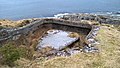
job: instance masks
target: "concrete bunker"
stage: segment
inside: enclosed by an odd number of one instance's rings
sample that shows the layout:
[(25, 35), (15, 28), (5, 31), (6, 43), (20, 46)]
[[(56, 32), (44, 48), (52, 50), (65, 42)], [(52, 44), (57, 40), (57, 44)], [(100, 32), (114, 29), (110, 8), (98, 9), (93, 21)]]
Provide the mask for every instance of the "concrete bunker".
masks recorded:
[[(90, 34), (93, 28), (92, 27), (93, 25), (75, 22), (72, 22), (61, 19), (41, 19), (39, 20), (33, 21), (32, 23), (22, 27), (16, 29), (8, 33), (10, 34), (6, 35), (5, 40), (8, 39), (13, 39), (17, 46), (18, 45), (24, 45), (29, 46), (33, 48), (33, 46), (35, 50), (39, 52), (40, 53), (36, 56), (38, 57), (45, 56), (43, 57), (59, 56), (68, 56), (75, 53), (80, 52), (81, 52), (81, 51), (87, 43), (86, 42), (86, 37), (89, 37), (87, 36), (92, 34)], [(69, 33), (69, 34), (65, 36), (69, 36), (69, 39), (73, 39), (73, 40), (68, 42), (66, 46), (65, 44), (62, 48), (61, 45), (59, 48), (61, 49), (55, 49), (57, 48), (47, 46), (43, 48), (38, 48), (38, 44), (42, 42), (40, 40), (48, 35), (48, 32), (52, 30), (53, 31), (65, 32), (63, 33), (66, 33), (64, 34)], [(64, 40), (65, 37), (64, 36), (62, 40)], [(1, 39), (4, 40), (4, 39), (5, 38)], [(60, 44), (59, 41), (58, 43)], [(66, 42), (65, 40), (64, 42)], [(62, 46), (62, 43), (61, 44)]]
[[(85, 41), (85, 39), (87, 35), (88, 35), (91, 30), (92, 29), (88, 28), (82, 27), (77, 24), (78, 25), (70, 24), (71, 22), (68, 23), (57, 21), (58, 22), (54, 21), (56, 22), (52, 21), (38, 21), (39, 24), (42, 23), (41, 25), (38, 25), (30, 31), (29, 30), (29, 34), (27, 35), (29, 40), (30, 40), (29, 42), (34, 39), (34, 40), (36, 39), (38, 43), (37, 42), (36, 49), (39, 53), (39, 56), (46, 56), (44, 57), (53, 56), (66, 56), (70, 55), (74, 53), (80, 52), (81, 50), (84, 46), (85, 44), (86, 46)], [(54, 33), (53, 35), (55, 38), (52, 37), (51, 40), (53, 39), (55, 43), (56, 42), (58, 43), (56, 44), (54, 44), (54, 46), (58, 44), (58, 47), (57, 48), (55, 47), (50, 47), (49, 45), (51, 45), (52, 42), (53, 44), (53, 41), (51, 41), (50, 40), (51, 43), (48, 42), (50, 41), (47, 41), (45, 42), (50, 44), (48, 44), (47, 46), (46, 44), (42, 46), (40, 46), (42, 41), (44, 43), (44, 39), (45, 39), (47, 38), (45, 37), (50, 38), (48, 34), (49, 31), (60, 31), (55, 35)], [(59, 33), (62, 32), (66, 34), (67, 33), (68, 33), (73, 37), (69, 37), (68, 44), (67, 41), (64, 39), (66, 39), (65, 34), (64, 36), (62, 35), (63, 38), (58, 38), (61, 40), (57, 41), (59, 39), (55, 37), (58, 33), (59, 36), (61, 35)], [(64, 40), (65, 40), (64, 43), (63, 44), (59, 42), (63, 40)], [(74, 40), (69, 40), (72, 39)]]

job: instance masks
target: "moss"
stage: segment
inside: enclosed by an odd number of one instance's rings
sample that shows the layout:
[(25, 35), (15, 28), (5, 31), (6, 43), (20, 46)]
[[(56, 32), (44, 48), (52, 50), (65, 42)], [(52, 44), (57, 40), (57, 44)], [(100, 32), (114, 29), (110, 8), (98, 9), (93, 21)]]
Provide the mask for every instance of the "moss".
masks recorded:
[(6, 27), (0, 26), (0, 30), (4, 28)]
[(20, 58), (20, 54), (18, 49), (14, 46), (12, 44), (8, 44), (3, 46), (0, 48), (0, 53), (2, 58), (1, 62), (2, 64), (6, 64), (10, 66), (13, 66), (14, 65), (14, 61), (15, 61)]
[(0, 61), (1, 64), (10, 66), (14, 66), (16, 64), (14, 62), (19, 59), (21, 58), (25, 58), (31, 60), (33, 59), (33, 53), (31, 49), (27, 47), (23, 46), (17, 46), (13, 43), (9, 42), (9, 43), (3, 45), (0, 49), (0, 56), (2, 57)]

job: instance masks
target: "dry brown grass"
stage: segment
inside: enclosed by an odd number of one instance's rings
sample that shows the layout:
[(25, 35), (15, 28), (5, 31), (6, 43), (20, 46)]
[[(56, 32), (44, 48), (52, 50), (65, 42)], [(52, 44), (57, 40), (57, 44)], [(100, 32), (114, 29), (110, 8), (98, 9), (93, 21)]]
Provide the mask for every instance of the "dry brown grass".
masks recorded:
[[(104, 25), (100, 27), (102, 28), (101, 29), (98, 34), (97, 38), (100, 43), (97, 47), (101, 50), (100, 51), (99, 53), (81, 53), (74, 55), (73, 55), (69, 57), (56, 57), (56, 58), (45, 61), (45, 59), (43, 58), (38, 60), (30, 61), (24, 60), (23, 62), (23, 59), (16, 63), (20, 66), (16, 66), (16, 68), (120, 68), (120, 32), (115, 28), (111, 27), (111, 25), (108, 26)], [(23, 63), (25, 63), (26, 62), (25, 66)]]
[(78, 53), (80, 54), (73, 55), (69, 57), (57, 57), (46, 61), (44, 58), (37, 60), (32, 61), (27, 64), (22, 66), (24, 68), (120, 68), (120, 43), (119, 45), (120, 39), (120, 34), (119, 30), (118, 32), (116, 28), (112, 28), (109, 26), (110, 27), (106, 26), (101, 26), (101, 29), (98, 34), (97, 39), (99, 40), (100, 44), (99, 43), (98, 47), (100, 50), (100, 52), (98, 53)]
[(81, 20), (81, 23), (86, 24), (95, 25), (99, 25), (99, 22), (92, 20)]
[(101, 26), (101, 29), (98, 34), (97, 39), (98, 39), (100, 43), (97, 47), (101, 50), (100, 51), (99, 53), (81, 53), (74, 55), (73, 55), (69, 57), (57, 57), (46, 61), (44, 58), (37, 60), (32, 61), (27, 64), (22, 66), (24, 68), (120, 68), (120, 43), (119, 45), (120, 39), (120, 32), (118, 31), (117, 30), (117, 29), (112, 27), (112, 29), (110, 25), (108, 26), (110, 27), (106, 26)]
[(119, 45), (120, 39), (120, 32), (113, 28), (105, 26), (102, 26), (97, 37), (98, 41), (99, 39), (100, 45), (98, 45), (98, 46), (100, 50), (100, 52), (98, 53), (81, 53), (74, 55), (70, 57), (58, 57), (44, 62), (43, 64), (44, 68), (120, 68), (120, 43)]
[(0, 20), (0, 26), (7, 27), (19, 27), (23, 26), (30, 23), (28, 22), (33, 20), (31, 19), (26, 19), (15, 21), (9, 20), (3, 19), (5, 20)]
[(79, 36), (79, 34), (77, 33), (71, 32), (73, 33), (71, 33), (67, 36), (74, 38), (78, 38)]

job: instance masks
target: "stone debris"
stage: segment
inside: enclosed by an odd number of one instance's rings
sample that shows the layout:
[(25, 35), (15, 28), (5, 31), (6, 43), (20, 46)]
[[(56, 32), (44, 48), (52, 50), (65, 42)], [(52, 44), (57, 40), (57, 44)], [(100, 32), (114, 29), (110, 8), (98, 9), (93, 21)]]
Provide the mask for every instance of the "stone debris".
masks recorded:
[(100, 51), (96, 48), (94, 47), (90, 47), (86, 46), (83, 48), (83, 52), (98, 52)]
[(80, 53), (81, 52), (80, 48), (79, 50), (70, 49), (66, 51), (63, 50), (63, 51), (56, 50), (50, 51), (46, 53), (46, 57), (49, 57), (49, 59), (51, 55), (51, 57), (54, 56), (62, 56), (66, 57), (74, 54)]
[(100, 29), (100, 27), (98, 26), (93, 26), (92, 30), (91, 31), (86, 38), (87, 38), (88, 44), (88, 45), (83, 48), (83, 51), (86, 52), (97, 52), (100, 51), (96, 48), (94, 47), (100, 43), (94, 38), (96, 37), (98, 32)]
[(81, 52), (80, 48), (79, 50), (70, 49), (66, 52), (71, 55), (76, 54)]

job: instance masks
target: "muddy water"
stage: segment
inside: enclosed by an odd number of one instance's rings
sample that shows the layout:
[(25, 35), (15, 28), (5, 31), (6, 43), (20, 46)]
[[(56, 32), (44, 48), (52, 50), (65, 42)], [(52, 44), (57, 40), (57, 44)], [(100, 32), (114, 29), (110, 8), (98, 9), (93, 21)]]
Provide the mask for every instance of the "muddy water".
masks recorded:
[(69, 34), (73, 32), (69, 32), (60, 30), (51, 30), (47, 31), (47, 34), (41, 38), (40, 42), (39, 40), (38, 49), (40, 49), (48, 46), (49, 47), (59, 50), (60, 50), (65, 47), (71, 44), (77, 40), (78, 40), (78, 37), (69, 37)]

